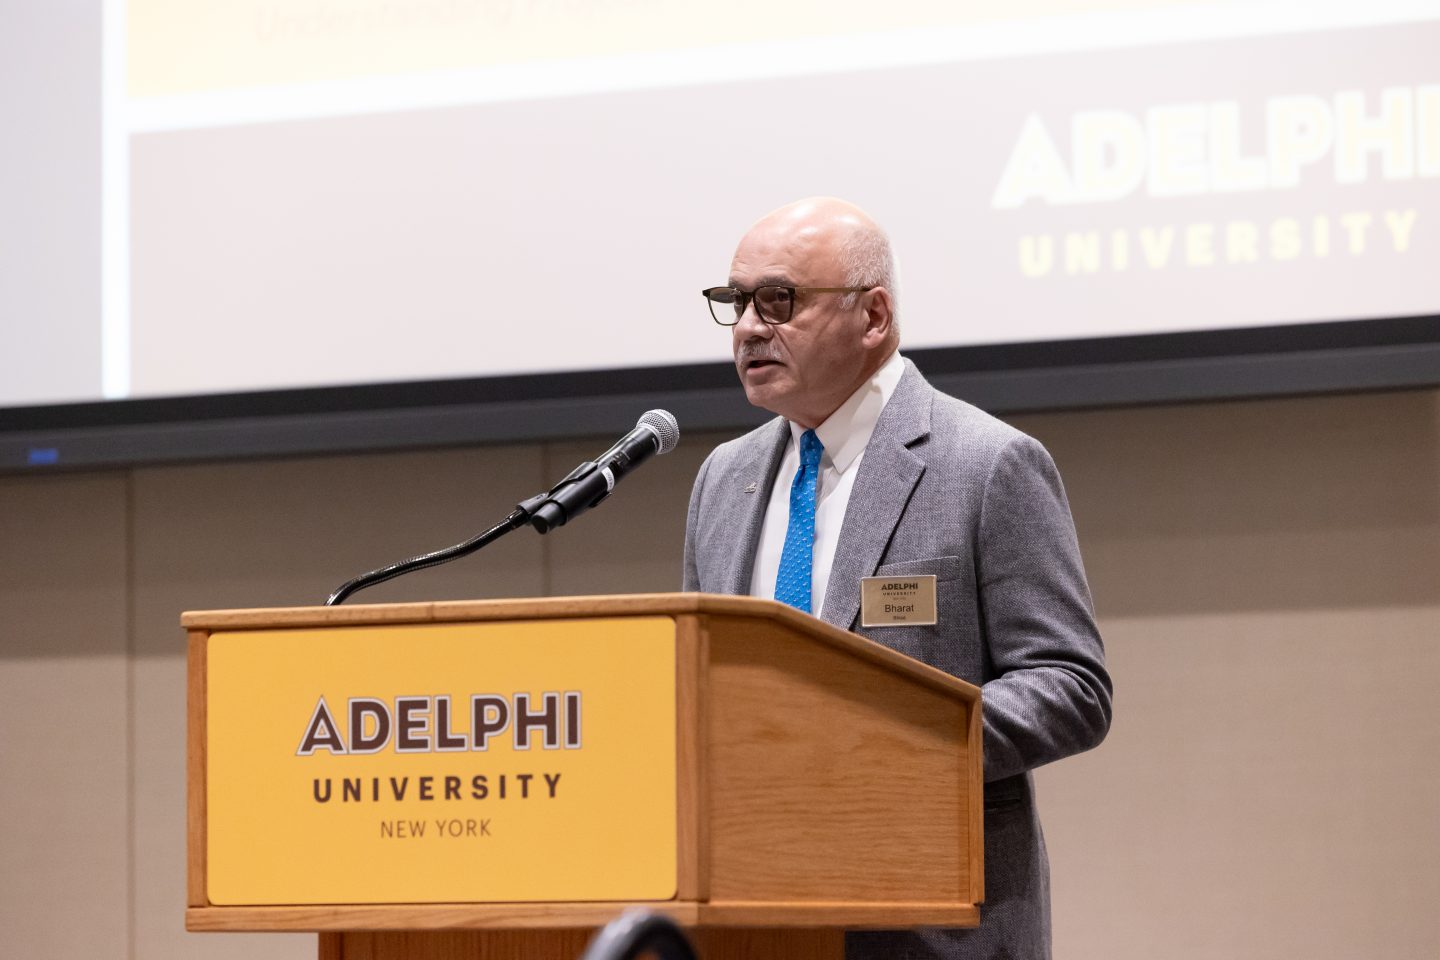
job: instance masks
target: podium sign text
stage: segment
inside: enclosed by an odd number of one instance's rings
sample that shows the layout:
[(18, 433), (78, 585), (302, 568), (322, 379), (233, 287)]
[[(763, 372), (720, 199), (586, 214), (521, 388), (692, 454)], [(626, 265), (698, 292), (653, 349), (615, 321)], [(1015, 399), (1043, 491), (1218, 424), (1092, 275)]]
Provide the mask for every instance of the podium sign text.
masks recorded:
[(629, 618), (224, 631), (210, 634), (207, 658), (207, 891), (215, 905), (665, 900), (677, 894), (675, 622), (669, 617)]

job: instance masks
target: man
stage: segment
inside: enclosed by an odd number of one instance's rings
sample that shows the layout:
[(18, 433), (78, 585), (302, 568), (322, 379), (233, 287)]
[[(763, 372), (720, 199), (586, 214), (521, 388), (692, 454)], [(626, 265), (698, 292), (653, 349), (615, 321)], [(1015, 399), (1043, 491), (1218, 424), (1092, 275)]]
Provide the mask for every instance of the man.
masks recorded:
[[(846, 936), (848, 958), (976, 957), (1041, 958), (1050, 954), (1048, 866), (1034, 800), (1032, 768), (1097, 745), (1108, 731), (1112, 694), (1067, 502), (1053, 462), (1039, 443), (975, 408), (934, 390), (911, 363), (900, 356), (893, 259), (885, 233), (857, 207), (824, 197), (791, 204), (764, 217), (739, 241), (727, 286), (705, 291), (716, 320), (732, 326), (735, 363), (749, 401), (779, 418), (713, 451), (696, 478), (687, 521), (684, 589), (775, 597), (982, 687), (984, 728), (986, 897), (978, 930), (859, 931)], [(861, 577), (936, 575), (938, 622), (933, 626), (859, 627)]]

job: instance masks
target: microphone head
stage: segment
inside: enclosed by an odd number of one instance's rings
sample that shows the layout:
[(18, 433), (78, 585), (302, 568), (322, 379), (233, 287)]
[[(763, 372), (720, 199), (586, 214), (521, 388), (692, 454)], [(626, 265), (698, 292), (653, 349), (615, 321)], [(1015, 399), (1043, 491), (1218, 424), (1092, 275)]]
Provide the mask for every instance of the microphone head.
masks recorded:
[(656, 436), (658, 445), (656, 454), (664, 454), (669, 452), (677, 446), (679, 439), (679, 432), (677, 420), (670, 412), (662, 409), (653, 409), (643, 414), (636, 425), (649, 428)]

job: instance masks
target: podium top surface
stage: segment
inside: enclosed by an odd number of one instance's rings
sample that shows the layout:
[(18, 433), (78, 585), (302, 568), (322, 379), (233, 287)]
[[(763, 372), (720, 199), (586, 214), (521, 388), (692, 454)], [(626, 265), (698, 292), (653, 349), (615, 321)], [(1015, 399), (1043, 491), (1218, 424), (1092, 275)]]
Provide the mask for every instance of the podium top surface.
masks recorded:
[(740, 617), (779, 623), (827, 644), (840, 647), (947, 690), (966, 700), (979, 699), (977, 687), (864, 637), (846, 631), (776, 601), (752, 597), (691, 593), (665, 593), (508, 599), (190, 611), (181, 614), (181, 626), (188, 630), (220, 631), (527, 620), (690, 615)]

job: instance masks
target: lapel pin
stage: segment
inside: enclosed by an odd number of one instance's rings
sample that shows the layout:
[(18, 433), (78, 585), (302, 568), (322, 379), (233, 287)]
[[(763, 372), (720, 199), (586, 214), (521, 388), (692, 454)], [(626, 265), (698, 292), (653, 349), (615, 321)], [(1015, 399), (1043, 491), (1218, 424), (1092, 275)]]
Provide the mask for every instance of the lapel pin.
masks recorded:
[(745, 493), (750, 494), (757, 492), (757, 482), (750, 482), (746, 487), (744, 491)]

